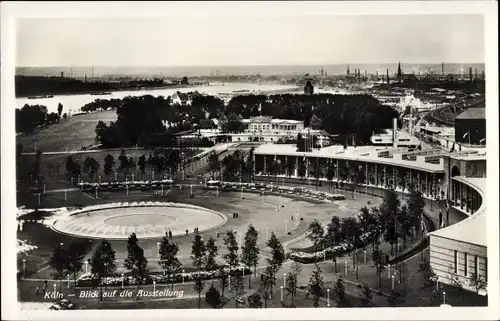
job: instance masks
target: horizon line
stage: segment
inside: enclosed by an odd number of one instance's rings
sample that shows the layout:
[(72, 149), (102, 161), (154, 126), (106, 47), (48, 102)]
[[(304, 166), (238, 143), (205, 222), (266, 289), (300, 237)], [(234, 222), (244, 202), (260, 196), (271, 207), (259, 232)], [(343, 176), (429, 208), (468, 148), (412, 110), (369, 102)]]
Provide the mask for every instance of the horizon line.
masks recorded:
[(400, 64), (404, 65), (407, 64), (428, 64), (430, 65), (434, 64), (438, 65), (445, 64), (485, 64), (485, 62), (405, 62), (399, 61), (397, 62), (359, 63), (317, 63), (311, 64), (313, 63), (276, 64), (253, 64), (231, 65), (62, 65), (40, 66), (17, 66), (14, 68), (54, 68), (61, 67), (84, 68), (98, 68), (102, 67), (111, 68), (183, 68), (190, 67), (188, 68), (198, 67), (196, 68), (215, 67), (223, 68), (232, 67), (267, 67), (271, 66), (275, 67), (284, 66), (282, 67), (297, 66), (311, 66), (334, 65), (347, 65), (351, 66), (358, 65), (373, 65)]

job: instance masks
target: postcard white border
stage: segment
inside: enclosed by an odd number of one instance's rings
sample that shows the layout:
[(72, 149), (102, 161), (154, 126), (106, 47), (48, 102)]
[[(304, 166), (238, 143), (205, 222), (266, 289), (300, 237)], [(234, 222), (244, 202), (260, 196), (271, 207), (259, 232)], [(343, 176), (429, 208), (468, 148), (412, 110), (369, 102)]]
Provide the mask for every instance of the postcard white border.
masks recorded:
[[(241, 320), (296, 320), (313, 318), (317, 320), (340, 319), (369, 319), (378, 320), (397, 319), (401, 320), (420, 319), (442, 320), (446, 319), (465, 320), (499, 319), (499, 307), (493, 303), (499, 301), (499, 272), (498, 157), (498, 4), (494, 1), (414, 1), (402, 2), (357, 1), (353, 2), (200, 2), (123, 2), (21, 2), (1, 3), (1, 103), (1, 169), (2, 281), (2, 319), (42, 319), (59, 320), (82, 319), (102, 320), (157, 319), (204, 320), (236, 319)], [(489, 301), (490, 306), (486, 308), (405, 308), (349, 309), (265, 309), (255, 310), (247, 309), (199, 310), (195, 309), (162, 311), (152, 310), (68, 311), (53, 312), (49, 311), (20, 311), (17, 304), (15, 236), (15, 179), (14, 164), (15, 146), (14, 113), (15, 20), (20, 18), (91, 17), (99, 18), (124, 17), (132, 18), (143, 17), (164, 17), (170, 14), (209, 15), (213, 16), (235, 14), (244, 15), (361, 15), (438, 14), (480, 14), (485, 16), (486, 89), (488, 152), (486, 197), (488, 217), (487, 233), (488, 237)]]

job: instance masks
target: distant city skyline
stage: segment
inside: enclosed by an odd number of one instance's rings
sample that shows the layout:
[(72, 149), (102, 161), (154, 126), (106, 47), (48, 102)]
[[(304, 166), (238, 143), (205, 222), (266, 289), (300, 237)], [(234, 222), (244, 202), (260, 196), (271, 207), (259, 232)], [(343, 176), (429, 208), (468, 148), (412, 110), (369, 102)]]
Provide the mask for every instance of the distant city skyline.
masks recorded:
[(207, 17), (193, 16), (178, 16), (169, 18), (69, 19), (18, 19), (16, 43), (16, 66), (21, 67), (89, 66), (146, 67), (209, 67), (309, 65), (348, 64), (382, 64), (404, 62), (412, 64), (437, 64), (443, 63), (466, 64), (483, 63), (485, 59), (484, 26), (483, 15), (434, 15), (336, 16), (318, 15), (262, 17), (240, 15)]

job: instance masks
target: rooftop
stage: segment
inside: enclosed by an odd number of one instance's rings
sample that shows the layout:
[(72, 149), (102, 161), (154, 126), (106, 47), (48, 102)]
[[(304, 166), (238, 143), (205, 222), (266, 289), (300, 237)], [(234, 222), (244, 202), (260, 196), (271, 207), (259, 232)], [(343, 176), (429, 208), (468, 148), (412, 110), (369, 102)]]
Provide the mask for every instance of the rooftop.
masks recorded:
[[(388, 148), (376, 146), (361, 146), (355, 147), (349, 146), (346, 150), (340, 145), (334, 145), (314, 150), (311, 152), (298, 152), (296, 144), (264, 144), (255, 149), (254, 154), (259, 155), (276, 155), (297, 156), (320, 157), (328, 158), (330, 157), (349, 160), (356, 160), (382, 164), (406, 167), (417, 170), (423, 170), (431, 172), (440, 172), (444, 171), (443, 164), (439, 163), (431, 163), (423, 161), (422, 158), (415, 160), (401, 159), (402, 155), (406, 153), (408, 149), (402, 148)], [(388, 152), (393, 154), (393, 157), (379, 157), (378, 154), (382, 152)]]
[(455, 118), (457, 119), (485, 119), (485, 109), (484, 107), (482, 108), (469, 108), (462, 113)]

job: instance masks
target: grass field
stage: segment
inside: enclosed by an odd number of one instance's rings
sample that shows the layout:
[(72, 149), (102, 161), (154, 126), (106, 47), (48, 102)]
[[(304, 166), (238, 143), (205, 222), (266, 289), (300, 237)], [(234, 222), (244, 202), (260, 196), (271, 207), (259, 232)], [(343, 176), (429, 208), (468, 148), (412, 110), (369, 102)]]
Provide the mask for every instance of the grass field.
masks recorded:
[(81, 115), (71, 117), (65, 120), (61, 118), (60, 122), (39, 130), (33, 135), (24, 135), (17, 136), (16, 140), (22, 144), (24, 152), (34, 152), (36, 147), (37, 150), (46, 151), (80, 150), (82, 146), (87, 146), (95, 144), (95, 128), (99, 120), (106, 122), (115, 121), (117, 117), (116, 111), (100, 111), (97, 112)]

